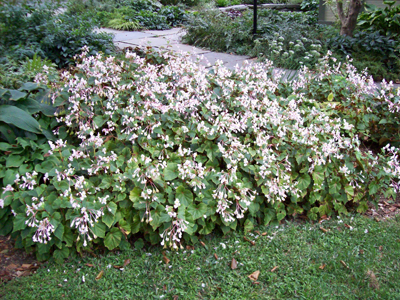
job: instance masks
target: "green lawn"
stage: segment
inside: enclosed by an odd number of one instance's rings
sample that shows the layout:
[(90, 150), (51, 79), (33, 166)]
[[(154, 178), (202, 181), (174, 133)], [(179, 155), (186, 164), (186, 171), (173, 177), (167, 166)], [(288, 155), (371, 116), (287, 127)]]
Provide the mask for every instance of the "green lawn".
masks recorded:
[[(229, 234), (224, 237), (214, 235), (203, 238), (204, 246), (199, 243), (195, 245), (194, 250), (187, 249), (176, 252), (165, 250), (165, 255), (170, 261), (168, 266), (164, 261), (161, 248), (145, 246), (144, 250), (135, 250), (111, 253), (97, 257), (74, 258), (62, 265), (49, 263), (38, 270), (35, 275), (14, 280), (0, 287), (5, 293), (4, 299), (174, 299), (175, 294), (180, 299), (400, 299), (400, 218), (379, 223), (367, 217), (358, 217), (326, 221), (321, 224), (291, 224), (274, 227), (258, 228), (259, 233), (253, 232), (246, 234), (247, 239), (256, 242), (254, 246), (243, 238), (245, 234), (238, 232)], [(247, 276), (257, 270), (261, 271), (257, 281), (253, 283)], [(237, 259), (237, 269), (231, 270), (231, 258)], [(122, 266), (127, 258), (131, 262), (121, 270), (113, 266)], [(96, 276), (103, 270), (103, 277), (96, 281)]]

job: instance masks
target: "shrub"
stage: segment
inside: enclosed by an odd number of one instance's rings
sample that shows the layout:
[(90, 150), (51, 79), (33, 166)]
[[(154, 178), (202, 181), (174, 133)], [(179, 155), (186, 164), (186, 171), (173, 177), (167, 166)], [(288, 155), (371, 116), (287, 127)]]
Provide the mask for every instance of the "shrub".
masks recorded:
[(81, 52), (81, 48), (86, 45), (90, 48), (93, 54), (100, 51), (108, 53), (114, 48), (111, 36), (104, 33), (96, 33), (93, 31), (96, 26), (94, 22), (76, 15), (60, 14), (56, 14), (57, 7), (48, 3), (42, 4), (34, 2), (32, 3), (11, 5), (11, 4), (3, 5), (0, 9), (0, 41), (6, 50), (6, 54), (18, 59), (32, 58), (35, 53), (45, 58), (49, 59), (60, 67), (65, 67), (73, 62), (73, 57), (77, 54)]
[(384, 1), (382, 2), (388, 6), (384, 8), (378, 8), (372, 5), (366, 5), (366, 10), (359, 15), (358, 20), (358, 25), (361, 30), (369, 32), (374, 32), (378, 31), (382, 35), (391, 37), (400, 41), (399, 37), (400, 31), (400, 5), (395, 5), (397, 1)]
[(349, 56), (354, 59), (354, 65), (358, 67), (360, 71), (367, 67), (370, 73), (374, 74), (374, 78), (382, 80), (384, 77), (388, 80), (395, 80), (400, 78), (400, 74), (399, 70), (400, 64), (400, 60), (399, 43), (394, 40), (390, 37), (382, 35), (378, 32), (356, 32), (353, 37), (338, 35), (335, 36), (326, 40), (327, 48), (343, 57)]
[[(367, 208), (367, 201), (376, 199), (379, 191), (385, 191), (387, 196), (397, 193), (399, 168), (395, 147), (386, 147), (383, 154), (365, 151), (358, 137), (359, 126), (340, 114), (331, 91), (318, 83), (318, 78), (305, 71), (298, 83), (285, 87), (271, 75), (272, 64), (256, 64), (233, 72), (217, 65), (209, 71), (186, 58), (168, 53), (148, 53), (143, 58), (128, 52), (122, 61), (112, 57), (89, 56), (86, 49), (72, 74), (64, 72), (61, 85), (53, 92), (54, 105), (61, 105), (58, 115), (57, 141), (52, 141), (41, 149), (40, 158), (24, 169), (12, 167), (15, 177), (4, 167), (11, 163), (9, 156), (3, 156), (0, 172), (4, 187), (1, 198), (0, 227), (3, 233), (13, 232), (19, 246), (35, 250), (39, 259), (47, 259), (51, 252), (59, 261), (71, 254), (102, 245), (110, 249), (129, 247), (127, 237), (139, 232), (150, 242), (178, 248), (184, 240), (196, 241), (196, 234), (207, 234), (219, 228), (225, 233), (241, 226), (248, 230), (258, 223), (265, 224), (280, 222), (286, 215), (307, 214), (311, 220), (323, 215), (345, 214), (352, 205), (362, 212)], [(353, 79), (353, 69), (343, 71), (350, 76), (332, 83), (334, 93), (350, 88), (353, 102), (360, 103), (374, 91), (366, 89), (361, 75)], [(389, 89), (378, 94), (386, 108), (400, 98)], [(341, 66), (326, 69), (322, 77), (329, 79)], [(8, 143), (1, 143), (2, 151), (17, 148)], [(315, 89), (307, 95), (307, 88), (311, 86)]]

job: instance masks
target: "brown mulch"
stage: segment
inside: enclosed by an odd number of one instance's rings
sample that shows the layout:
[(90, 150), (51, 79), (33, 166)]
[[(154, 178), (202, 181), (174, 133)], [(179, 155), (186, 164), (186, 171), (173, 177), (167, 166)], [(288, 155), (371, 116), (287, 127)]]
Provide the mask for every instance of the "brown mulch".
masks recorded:
[(18, 249), (14, 248), (14, 242), (10, 236), (0, 236), (0, 282), (6, 282), (16, 277), (27, 276), (34, 272), (39, 268), (39, 264), (35, 258), (32, 254), (28, 254), (22, 249)]

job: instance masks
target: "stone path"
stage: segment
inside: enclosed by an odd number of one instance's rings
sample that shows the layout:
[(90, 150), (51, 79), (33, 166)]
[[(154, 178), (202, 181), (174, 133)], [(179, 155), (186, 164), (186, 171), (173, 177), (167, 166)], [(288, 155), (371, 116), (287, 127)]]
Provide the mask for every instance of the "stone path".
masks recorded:
[[(189, 52), (193, 60), (196, 60), (200, 55), (201, 57), (199, 63), (207, 67), (215, 64), (216, 60), (221, 60), (224, 66), (232, 70), (237, 65), (242, 66), (245, 62), (250, 63), (255, 62), (255, 59), (248, 56), (244, 56), (231, 54), (214, 52), (209, 50), (199, 48), (181, 43), (181, 39), (184, 34), (184, 30), (181, 28), (175, 28), (168, 30), (150, 30), (138, 32), (139, 31), (120, 31), (106, 28), (102, 28), (97, 31), (115, 34), (113, 39), (116, 46), (121, 49), (138, 46), (151, 46), (157, 48), (167, 47), (174, 51), (178, 51)], [(297, 71), (277, 68), (273, 71), (283, 73), (282, 78), (283, 80), (287, 79), (291, 80), (296, 77)], [(394, 84), (395, 87), (399, 88), (400, 84)], [(376, 83), (376, 84), (379, 89), (380, 83)]]
[(121, 49), (138, 46), (145, 46), (149, 45), (156, 48), (168, 47), (170, 50), (177, 51), (189, 52), (194, 60), (199, 56), (203, 58), (198, 62), (206, 67), (210, 64), (213, 65), (217, 60), (221, 60), (225, 67), (232, 69), (237, 65), (241, 66), (245, 61), (250, 62), (255, 61), (248, 56), (244, 56), (222, 53), (214, 52), (184, 44), (181, 43), (181, 37), (185, 34), (182, 28), (175, 28), (168, 30), (159, 31), (153, 30), (139, 32), (129, 31), (120, 31), (102, 28), (101, 31), (114, 34), (114, 44)]

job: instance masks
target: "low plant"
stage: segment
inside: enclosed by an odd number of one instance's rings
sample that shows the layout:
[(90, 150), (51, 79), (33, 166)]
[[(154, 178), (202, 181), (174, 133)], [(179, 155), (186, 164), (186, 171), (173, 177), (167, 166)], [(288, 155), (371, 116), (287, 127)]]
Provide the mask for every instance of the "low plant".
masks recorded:
[[(336, 91), (352, 87), (350, 104), (360, 103), (374, 91), (367, 90), (368, 83), (352, 69), (341, 69), (348, 77), (333, 83), (332, 91), (316, 84), (310, 96), (306, 93), (312, 79), (318, 83), (318, 78), (306, 71), (300, 75), (303, 79), (285, 88), (272, 74), (272, 64), (256, 64), (233, 72), (217, 65), (208, 71), (178, 54), (147, 52), (143, 58), (129, 51), (123, 59), (89, 55), (86, 48), (72, 73), (65, 72), (59, 85), (54, 86), (52, 100), (59, 109), (55, 133), (58, 137), (39, 150), (44, 160), (33, 161), (30, 169), (12, 169), (13, 175), (6, 167), (16, 163), (7, 156), (2, 156), (1, 230), (4, 235), (12, 231), (17, 246), (34, 251), (39, 259), (48, 259), (51, 254), (60, 261), (72, 254), (100, 246), (124, 249), (130, 247), (127, 238), (139, 231), (147, 241), (178, 249), (184, 241), (193, 242), (197, 240), (196, 234), (206, 235), (218, 229), (225, 233), (240, 227), (250, 230), (257, 224), (277, 224), (288, 215), (305, 214), (312, 220), (324, 215), (345, 214), (354, 206), (361, 213), (367, 209), (367, 202), (377, 200), (379, 190), (388, 197), (397, 195), (400, 170), (396, 148), (389, 146), (375, 153), (365, 151), (359, 135), (363, 132), (356, 120), (352, 123), (346, 114), (340, 114), (340, 104), (333, 103)], [(399, 95), (389, 88), (377, 93), (381, 99), (381, 109), (396, 112)], [(323, 74), (328, 80), (341, 66), (336, 66)], [(7, 152), (17, 148), (4, 141), (1, 145)], [(19, 155), (18, 161), (24, 161), (23, 155)], [(41, 80), (49, 84), (44, 76)]]
[(7, 3), (0, 8), (0, 40), (5, 50), (2, 55), (7, 55), (17, 60), (25, 60), (26, 57), (32, 58), (35, 53), (44, 58), (49, 59), (60, 67), (65, 67), (72, 63), (75, 55), (81, 52), (81, 48), (85, 45), (89, 46), (93, 54), (99, 51), (109, 53), (113, 50), (112, 37), (104, 33), (97, 33), (93, 31), (96, 26), (94, 22), (78, 15), (56, 14), (57, 6), (49, 3), (33, 2), (22, 4), (11, 4)]
[(379, 32), (381, 35), (388, 36), (399, 41), (400, 27), (400, 6), (396, 5), (396, 1), (383, 1), (384, 5), (388, 5), (384, 8), (377, 8), (376, 6), (368, 4), (365, 5), (365, 10), (359, 15), (357, 24), (360, 29), (367, 32)]

